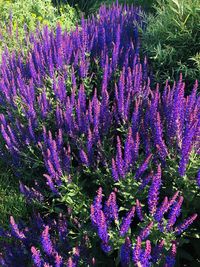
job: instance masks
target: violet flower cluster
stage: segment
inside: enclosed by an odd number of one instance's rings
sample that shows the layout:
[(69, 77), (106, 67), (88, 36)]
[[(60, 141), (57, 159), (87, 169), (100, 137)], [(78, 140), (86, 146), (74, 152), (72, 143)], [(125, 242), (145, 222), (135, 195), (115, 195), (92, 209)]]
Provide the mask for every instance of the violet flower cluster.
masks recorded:
[[(164, 256), (162, 252), (165, 240), (161, 238), (163, 233), (171, 235), (173, 233), (175, 238), (190, 226), (198, 216), (195, 214), (186, 219), (180, 224), (174, 227), (174, 225), (180, 213), (183, 199), (180, 195), (179, 199), (177, 192), (169, 201), (167, 196), (159, 206), (158, 201), (159, 200), (152, 197), (155, 202), (154, 209), (154, 214), (150, 208), (149, 216), (145, 215), (140, 203), (139, 200), (136, 200), (136, 205), (131, 208), (126, 215), (121, 218), (121, 213), (118, 208), (116, 200), (116, 194), (112, 192), (103, 206), (103, 201), (102, 188), (98, 188), (97, 195), (91, 207), (91, 221), (95, 228), (102, 243), (101, 247), (105, 253), (112, 252), (114, 246), (120, 246), (119, 237), (123, 237), (125, 242), (121, 245), (120, 254), (121, 262), (122, 266), (128, 266), (131, 262), (138, 266), (151, 266), (163, 258)], [(172, 238), (171, 242), (172, 244), (172, 249), (166, 257), (164, 266), (174, 266), (176, 253), (175, 252), (175, 242)], [(157, 234), (159, 243), (155, 244), (156, 240), (152, 242), (146, 238), (150, 237), (151, 233)], [(139, 221), (138, 225), (131, 226), (134, 220), (135, 210)], [(112, 209), (108, 209), (107, 204), (112, 198), (113, 200)], [(145, 241), (145, 249), (142, 248), (142, 241)], [(164, 216), (168, 213), (167, 221)], [(113, 219), (114, 224), (111, 223), (111, 219)], [(113, 231), (117, 234), (113, 236)], [(151, 182), (154, 186), (154, 181)], [(115, 230), (113, 230), (114, 225), (115, 225)], [(133, 233), (133, 229), (134, 227), (134, 235)], [(134, 241), (135, 245), (133, 247)]]
[[(81, 25), (71, 32), (62, 32), (59, 24), (55, 32), (46, 26), (43, 31), (27, 36), (31, 47), (27, 54), (23, 51), (9, 54), (7, 50), (3, 53), (0, 68), (0, 157), (10, 164), (20, 182), (20, 190), (29, 203), (33, 200), (40, 202), (46, 201), (46, 190), (50, 202), (59, 206), (58, 210), (67, 209), (65, 202), (59, 203), (65, 186), (63, 179), (71, 186), (79, 176), (82, 183), (88, 185), (86, 195), (89, 203), (97, 185), (101, 185), (91, 206), (89, 221), (89, 206), (79, 210), (82, 221), (71, 213), (67, 215), (67, 219), (57, 213), (46, 215), (43, 219), (37, 215), (27, 227), (22, 223), (17, 224), (12, 216), (10, 222), (11, 231), (0, 231), (0, 265), (8, 267), (43, 266), (60, 267), (69, 266), (97, 266), (96, 258), (98, 253), (104, 256), (118, 250), (122, 266), (135, 265), (145, 267), (164, 261), (163, 266), (169, 267), (174, 266), (176, 253), (176, 237), (188, 228), (196, 218), (196, 213), (177, 225), (176, 221), (181, 212), (183, 197), (177, 192), (170, 198), (166, 197), (159, 204), (159, 197), (163, 182), (161, 169), (168, 164), (168, 158), (178, 163), (179, 176), (185, 176), (191, 155), (200, 153), (200, 98), (197, 93), (198, 82), (196, 82), (191, 93), (186, 96), (184, 83), (181, 74), (179, 81), (171, 87), (167, 81), (164, 90), (151, 88), (148, 73), (147, 59), (141, 60), (139, 55), (140, 41), (138, 25), (143, 27), (143, 14), (140, 8), (131, 6), (116, 4), (108, 8), (102, 5), (98, 14), (87, 19), (82, 18)], [(113, 183), (125, 179), (129, 173), (135, 182), (141, 182), (140, 190), (144, 192), (149, 184), (147, 200), (148, 210), (138, 195), (135, 205), (124, 207), (123, 199), (117, 199), (117, 192), (112, 192), (104, 202), (102, 187), (108, 184), (107, 193)], [(106, 172), (102, 186), (97, 178), (93, 178), (100, 169), (103, 176)], [(22, 178), (22, 174), (28, 174), (31, 168), (33, 175), (27, 186), (26, 177)], [(171, 247), (166, 256), (164, 245)], [(156, 232), (157, 240), (152, 240), (151, 235)], [(196, 182), (200, 184), (199, 171)], [(170, 232), (174, 237), (169, 242)], [(94, 175), (88, 178), (89, 171)], [(52, 190), (50, 195), (46, 189)], [(96, 253), (99, 247), (99, 242), (101, 249)]]
[[(10, 223), (11, 231), (6, 230), (2, 231), (0, 235), (2, 239), (0, 242), (1, 247), (0, 252), (0, 265), (7, 267), (16, 267), (20, 266), (22, 267), (29, 266), (32, 262), (32, 266), (39, 267), (46, 266), (50, 266), (61, 267), (66, 266), (70, 267), (73, 266), (77, 266), (80, 256), (82, 256), (82, 250), (84, 247), (84, 242), (82, 242), (82, 248), (80, 246), (72, 247), (67, 237), (68, 235), (68, 228), (66, 218), (60, 214), (58, 221), (48, 219), (48, 224), (38, 215), (33, 218), (29, 228), (22, 223), (17, 224), (12, 216), (10, 219)], [(88, 259), (88, 262), (92, 259)], [(86, 256), (85, 254), (83, 258)]]
[[(59, 24), (55, 33), (46, 26), (41, 33), (30, 36), (30, 42), (32, 47), (27, 56), (13, 52), (10, 56), (6, 50), (2, 57), (2, 63), (0, 67), (0, 102), (2, 107), (0, 117), (3, 158), (11, 159), (18, 169), (27, 162), (32, 165), (38, 160), (45, 168), (44, 172), (48, 185), (54, 193), (61, 184), (61, 176), (70, 174), (72, 158), (84, 167), (96, 168), (100, 162), (111, 168), (114, 181), (125, 178), (127, 173), (133, 170), (139, 154), (139, 149), (146, 154), (146, 158), (134, 175), (137, 180), (145, 171), (151, 158), (165, 162), (172, 146), (176, 149), (172, 152), (180, 159), (179, 166), (179, 172), (182, 177), (185, 173), (191, 152), (199, 153), (199, 98), (197, 94), (197, 82), (189, 96), (185, 97), (184, 92), (185, 85), (181, 78), (171, 89), (167, 82), (163, 92), (151, 89), (147, 71), (147, 59), (141, 62), (139, 56), (139, 38), (137, 24), (143, 27), (141, 8), (116, 5), (110, 8), (101, 7), (97, 18), (93, 16), (86, 20), (82, 18), (81, 25), (71, 32), (62, 32)], [(109, 156), (105, 152), (112, 141), (115, 149)], [(127, 135), (124, 145), (122, 135), (116, 129), (123, 128)]]

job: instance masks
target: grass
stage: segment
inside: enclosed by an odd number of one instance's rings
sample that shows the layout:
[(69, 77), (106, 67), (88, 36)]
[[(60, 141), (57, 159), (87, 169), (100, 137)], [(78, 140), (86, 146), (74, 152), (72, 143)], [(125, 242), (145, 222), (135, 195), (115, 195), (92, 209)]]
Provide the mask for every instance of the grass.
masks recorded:
[(26, 203), (24, 198), (20, 193), (18, 183), (9, 167), (7, 167), (2, 163), (0, 161), (0, 215), (1, 213), (0, 219), (0, 223), (1, 227), (3, 227), (7, 228), (8, 226), (9, 219), (11, 215), (16, 219), (21, 218), (25, 219), (28, 218), (28, 212)]

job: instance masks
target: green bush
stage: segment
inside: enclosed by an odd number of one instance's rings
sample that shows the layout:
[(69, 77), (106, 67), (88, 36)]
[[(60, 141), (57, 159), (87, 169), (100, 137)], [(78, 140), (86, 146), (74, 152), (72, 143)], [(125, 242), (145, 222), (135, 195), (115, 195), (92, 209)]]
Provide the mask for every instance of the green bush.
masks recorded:
[[(51, 0), (36, 0), (20, 0), (10, 1), (0, 0), (0, 31), (1, 35), (0, 42), (0, 54), (6, 45), (10, 49), (16, 48), (20, 48), (20, 46), (25, 38), (24, 25), (26, 25), (28, 32), (35, 31), (36, 28), (40, 26), (47, 25), (53, 27), (60, 23), (63, 29), (70, 30), (74, 26), (77, 21), (77, 15), (75, 9), (67, 5), (62, 6), (59, 10), (52, 5)], [(15, 34), (17, 30), (17, 35)]]
[(19, 185), (11, 170), (0, 162), (0, 225), (7, 228), (10, 216), (14, 213), (17, 218), (24, 218), (25, 220), (28, 218), (28, 214), (27, 205), (24, 197), (20, 194), (19, 189)]
[(177, 79), (180, 72), (182, 72), (187, 81), (188, 85), (192, 85), (195, 79), (200, 79), (200, 4), (200, 0), (158, 0), (155, 8), (156, 12), (155, 15), (150, 15), (147, 21), (147, 28), (143, 35), (143, 43), (142, 41), (143, 48), (147, 55), (150, 59), (153, 72), (155, 76), (155, 82), (159, 82), (168, 78), (170, 80)]

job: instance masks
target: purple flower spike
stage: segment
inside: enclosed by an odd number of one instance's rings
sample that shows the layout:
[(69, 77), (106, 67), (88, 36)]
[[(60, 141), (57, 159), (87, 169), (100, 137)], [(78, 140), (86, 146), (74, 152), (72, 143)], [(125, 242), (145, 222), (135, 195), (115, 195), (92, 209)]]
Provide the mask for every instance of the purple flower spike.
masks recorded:
[(91, 206), (91, 213), (90, 218), (91, 216), (91, 221), (92, 221), (94, 225), (98, 225), (99, 215), (102, 208), (102, 188), (100, 187), (97, 192), (97, 196), (95, 198), (94, 202)]
[(109, 238), (107, 230), (107, 225), (105, 216), (102, 210), (99, 212), (98, 225), (98, 234), (101, 239), (102, 240), (104, 244), (108, 244)]
[(149, 262), (151, 258), (151, 242), (148, 240), (146, 240), (146, 245), (143, 257), (143, 261), (141, 262), (143, 262), (142, 266), (148, 266), (149, 264)]
[(140, 262), (140, 257), (142, 252), (141, 245), (142, 247), (142, 242), (140, 237), (138, 235), (136, 244), (133, 250), (133, 260), (135, 264), (141, 263)]
[(41, 240), (42, 245), (43, 249), (47, 254), (47, 255), (51, 255), (53, 252), (53, 248), (52, 243), (50, 239), (49, 230), (49, 226), (45, 226), (45, 228), (42, 233)]
[(109, 253), (112, 249), (112, 247), (107, 243), (102, 242), (101, 246), (102, 250), (106, 253)]
[(41, 267), (42, 265), (42, 261), (40, 251), (38, 250), (33, 246), (32, 248), (31, 246), (32, 258), (34, 263), (36, 267)]
[(16, 223), (13, 217), (11, 215), (10, 220), (10, 227), (11, 225), (13, 235), (14, 235), (18, 238), (23, 240), (24, 239), (26, 238), (23, 232), (20, 232), (20, 231), (17, 224)]
[(132, 130), (133, 129), (129, 128), (127, 138), (125, 143), (124, 154), (125, 167), (126, 171), (128, 171), (131, 163), (132, 163), (132, 154), (133, 146), (134, 142), (132, 136)]
[(122, 267), (128, 267), (130, 263), (131, 257), (131, 241), (129, 237), (126, 237), (125, 242), (121, 247), (120, 254), (120, 258)]
[(136, 211), (137, 215), (141, 222), (142, 221), (143, 221), (144, 218), (141, 205), (138, 199), (136, 199)]
[(85, 150), (80, 150), (80, 158), (83, 164), (87, 166), (89, 166), (89, 162), (87, 154), (83, 151)]
[(124, 171), (124, 161), (122, 155), (122, 151), (121, 142), (119, 136), (117, 136), (117, 151), (116, 160), (116, 164), (119, 175), (120, 175), (123, 179), (125, 174)]
[(168, 199), (166, 196), (165, 198), (161, 205), (157, 210), (154, 216), (155, 220), (158, 222), (160, 222), (162, 219), (165, 212), (167, 212), (168, 208), (169, 208)]
[(131, 221), (134, 216), (135, 212), (135, 207), (131, 207), (133, 208), (131, 209), (123, 220), (121, 225), (120, 226), (120, 236), (125, 236), (125, 235), (128, 231), (130, 227)]
[(114, 221), (118, 221), (118, 207), (116, 201), (116, 194), (113, 192), (112, 192), (109, 197), (106, 203), (105, 204), (104, 212), (106, 217), (106, 219), (111, 221), (113, 219)]
[(61, 267), (62, 265), (62, 258), (60, 255), (59, 256), (57, 252), (55, 255), (55, 267)]
[(175, 192), (175, 193), (171, 199), (169, 200), (169, 204), (168, 204), (170, 208), (173, 204), (174, 204), (179, 194), (179, 191)]
[(112, 157), (112, 175), (115, 181), (118, 181), (119, 180), (119, 176), (117, 170), (116, 164), (114, 159)]
[(150, 154), (144, 161), (136, 172), (135, 176), (136, 180), (145, 172), (148, 167), (148, 165), (150, 161), (151, 157), (152, 159), (152, 154)]
[(152, 262), (155, 263), (157, 262), (160, 257), (160, 255), (163, 249), (164, 245), (164, 240), (162, 240), (154, 247), (152, 255)]
[(175, 223), (177, 218), (179, 215), (181, 210), (181, 206), (183, 201), (183, 197), (181, 196), (178, 201), (174, 203), (172, 207), (169, 215), (167, 224), (166, 228), (169, 232), (170, 231)]
[(180, 234), (190, 226), (194, 221), (197, 217), (199, 215), (195, 214), (189, 217), (190, 218), (185, 219), (183, 223), (179, 224), (175, 229), (176, 234)]
[(166, 261), (164, 267), (173, 267), (175, 265), (176, 251), (176, 244), (174, 243), (173, 242), (170, 253), (169, 254), (166, 258)]
[(73, 260), (71, 257), (68, 259), (67, 266), (68, 267), (76, 267), (77, 265)]
[(146, 228), (145, 228), (141, 231), (139, 237), (140, 235), (141, 240), (144, 240), (145, 239), (149, 236), (151, 228), (153, 227), (153, 222), (152, 222), (148, 224)]
[(152, 215), (155, 214), (158, 200), (159, 191), (161, 184), (161, 167), (162, 166), (158, 165), (157, 170), (156, 176), (155, 174), (152, 179), (152, 183), (149, 190), (148, 200), (149, 210)]

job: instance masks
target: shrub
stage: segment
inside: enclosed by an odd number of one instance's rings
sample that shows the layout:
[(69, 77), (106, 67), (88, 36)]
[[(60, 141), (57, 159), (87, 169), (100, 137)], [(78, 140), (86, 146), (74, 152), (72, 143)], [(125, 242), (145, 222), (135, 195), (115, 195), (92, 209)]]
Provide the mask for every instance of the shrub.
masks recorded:
[(157, 1), (157, 5), (155, 7), (156, 12), (154, 16), (152, 14), (147, 20), (147, 27), (143, 34), (143, 40), (142, 44), (145, 52), (151, 60), (151, 65), (153, 70), (155, 82), (161, 82), (167, 79), (171, 80), (177, 79), (181, 71), (190, 88), (196, 79), (200, 79), (199, 56), (199, 46), (200, 38), (199, 34), (200, 28), (200, 19), (199, 0), (190, 1), (192, 0), (167, 0), (165, 1)]
[[(1, 150), (3, 157), (12, 167), (21, 183), (20, 190), (26, 197), (28, 203), (33, 202), (37, 204), (44, 220), (33, 237), (34, 218), (30, 220), (30, 231), (24, 224), (17, 226), (11, 217), (11, 233), (2, 231), (2, 235), (8, 239), (8, 244), (2, 243), (2, 265), (8, 266), (16, 257), (19, 261), (19, 266), (26, 266), (33, 261), (36, 267), (46, 262), (47, 266), (63, 257), (64, 264), (76, 265), (79, 257), (79, 264), (84, 266), (85, 258), (89, 260), (89, 264), (113, 264), (121, 261), (117, 254), (121, 251), (122, 264), (126, 266), (125, 250), (131, 246), (131, 241), (140, 251), (138, 258), (144, 256), (146, 266), (151, 265), (150, 248), (156, 246), (156, 242), (166, 238), (165, 260), (169, 266), (174, 266), (175, 258), (176, 242), (183, 241), (182, 237), (175, 235), (176, 230), (181, 232), (195, 219), (197, 206), (192, 204), (198, 199), (199, 139), (199, 98), (197, 94), (197, 81), (189, 97), (184, 95), (185, 85), (181, 78), (172, 88), (167, 82), (162, 94), (158, 88), (151, 89), (147, 69), (147, 60), (141, 61), (139, 55), (138, 25), (143, 26), (141, 8), (114, 6), (109, 8), (101, 7), (97, 15), (86, 20), (82, 19), (81, 26), (70, 32), (63, 32), (59, 25), (55, 32), (46, 27), (42, 31), (28, 37), (32, 47), (26, 57), (23, 52), (9, 54), (6, 50), (3, 55), (0, 69), (1, 137)], [(59, 239), (59, 213), (65, 214), (68, 225), (68, 237), (69, 247)], [(146, 243), (146, 250), (138, 237), (139, 229), (146, 229), (146, 234), (153, 225), (148, 226), (152, 219), (155, 224), (155, 234)], [(146, 204), (143, 210), (145, 215), (143, 225), (135, 221), (137, 228), (129, 227), (135, 206), (140, 220), (142, 212), (140, 206), (144, 205), (148, 201), (149, 213)], [(182, 209), (184, 218), (194, 213), (181, 227), (173, 228), (176, 220), (180, 213), (180, 208), (184, 197), (188, 194), (194, 198), (185, 199)], [(169, 211), (168, 220), (162, 218), (169, 201), (165, 198), (166, 194), (174, 204)], [(100, 189), (91, 209), (91, 215), (89, 209), (100, 185), (107, 200), (102, 208), (101, 199), (103, 195)], [(123, 229), (129, 232), (118, 241), (119, 228), (123, 220), (126, 224)], [(163, 220), (165, 231), (158, 231), (163, 227), (154, 221)], [(107, 254), (110, 249), (108, 239), (112, 239), (113, 253)], [(179, 199), (173, 196), (177, 189), (181, 193)], [(52, 240), (49, 235), (49, 227), (53, 229)], [(120, 221), (113, 226), (113, 218)], [(159, 204), (159, 196), (164, 202)], [(109, 232), (106, 231), (111, 220)], [(43, 230), (41, 244), (41, 226)], [(194, 228), (191, 233), (197, 234)], [(90, 215), (94, 227), (92, 229)]]

